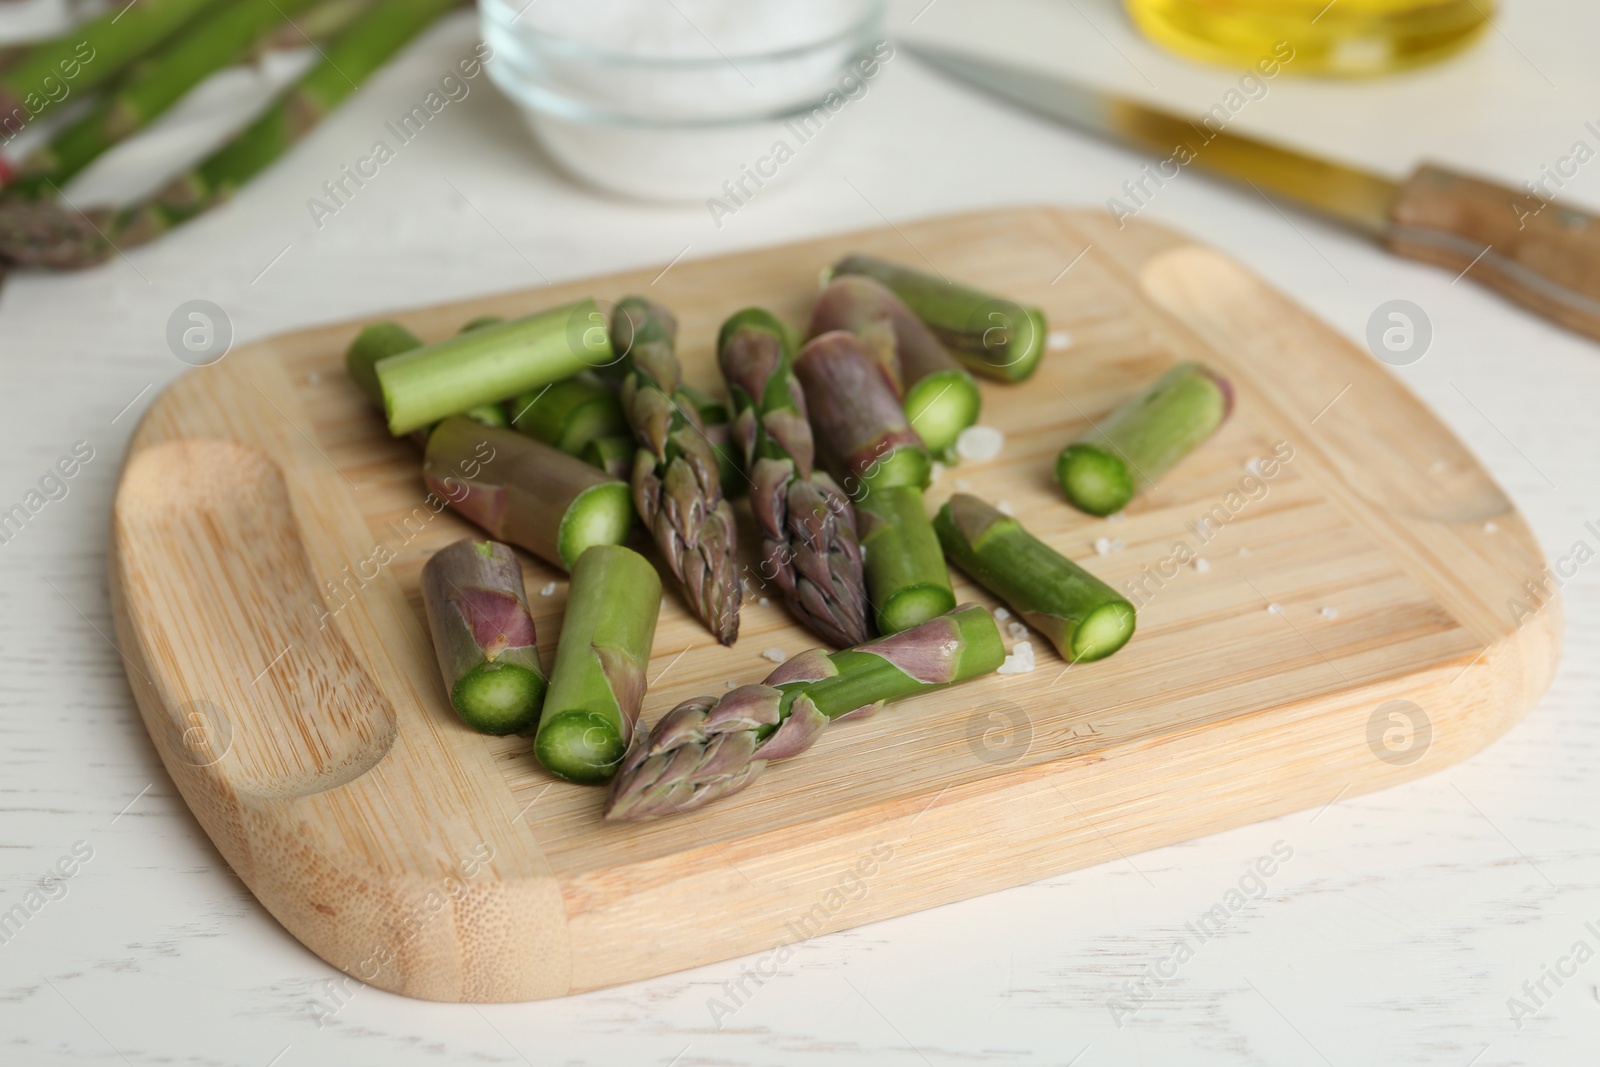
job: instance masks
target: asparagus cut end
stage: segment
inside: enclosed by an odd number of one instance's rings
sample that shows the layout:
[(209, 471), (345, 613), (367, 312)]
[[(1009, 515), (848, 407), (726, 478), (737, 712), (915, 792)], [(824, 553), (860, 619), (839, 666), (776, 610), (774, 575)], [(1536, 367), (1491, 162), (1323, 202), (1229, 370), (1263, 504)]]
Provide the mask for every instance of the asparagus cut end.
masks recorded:
[(1058, 458), (1056, 466), (1057, 478), (1069, 502), (1078, 509), (1094, 516), (1106, 516), (1121, 510), (1132, 498), (1136, 488), (1133, 476), (1122, 459), (1091, 445), (1076, 443), (1065, 448)]
[(961, 432), (976, 423), (980, 413), (981, 397), (977, 386), (970, 374), (957, 368), (926, 375), (907, 390), (904, 400), (904, 408), (908, 421), (930, 450), (937, 454), (947, 453), (953, 448)]
[(1136, 614), (1131, 605), (1124, 601), (1112, 601), (1094, 609), (1075, 629), (1070, 638), (1070, 659), (1074, 662), (1090, 662), (1107, 657), (1124, 646), (1133, 635), (1136, 624)]
[(626, 753), (626, 746), (613, 724), (605, 715), (590, 710), (576, 709), (561, 712), (544, 722), (539, 731), (535, 746), (535, 753), (541, 764), (557, 776), (579, 784), (602, 784), (610, 779)]
[(927, 488), (931, 480), (932, 468), (932, 456), (926, 448), (913, 446), (899, 446), (891, 449), (885, 456), (874, 460), (864, 469), (856, 495), (860, 496), (863, 491), (904, 487)]
[(625, 541), (632, 530), (635, 514), (631, 490), (625, 482), (608, 482), (593, 486), (578, 495), (561, 521), (557, 548), (562, 565), (570, 571), (584, 551), (593, 545), (618, 545)]
[(376, 372), (377, 361), (422, 346), (422, 341), (402, 325), (392, 322), (380, 322), (365, 326), (351, 343), (346, 352), (346, 366), (348, 374), (371, 400), (381, 405), (382, 395)]
[(507, 663), (486, 662), (460, 678), (451, 692), (451, 702), (463, 722), (482, 733), (502, 735), (526, 732), (538, 726), (547, 681), (536, 672), (524, 667)]
[(886, 635), (900, 632), (919, 625), (954, 609), (956, 605), (954, 594), (950, 588), (932, 583), (905, 587), (898, 590), (881, 605), (877, 613), (878, 631)]

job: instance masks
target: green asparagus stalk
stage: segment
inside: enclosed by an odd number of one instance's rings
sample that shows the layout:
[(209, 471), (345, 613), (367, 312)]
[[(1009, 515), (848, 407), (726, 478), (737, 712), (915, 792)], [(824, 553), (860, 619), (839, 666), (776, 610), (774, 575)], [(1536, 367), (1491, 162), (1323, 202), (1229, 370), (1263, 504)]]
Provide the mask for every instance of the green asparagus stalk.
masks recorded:
[(526, 393), (510, 402), (513, 426), (520, 432), (571, 455), (580, 455), (586, 446), (597, 437), (623, 435), (630, 431), (615, 390), (601, 382), (580, 375)]
[(867, 584), (879, 633), (891, 634), (914, 627), (955, 607), (955, 599), (948, 571), (933, 525), (927, 515), (921, 490), (910, 486), (875, 489), (856, 502)]
[(291, 50), (304, 47), (308, 41), (317, 44), (343, 31), (378, 0), (322, 0), (315, 7), (259, 38), (246, 54), (245, 60), (254, 63), (270, 52)]
[(874, 489), (908, 485), (925, 488), (931, 475), (931, 457), (920, 437), (910, 426), (890, 384), (861, 341), (855, 335), (843, 330), (827, 332), (810, 340), (794, 359), (794, 370), (808, 401), (809, 415), (822, 459), (850, 498), (857, 499)]
[(78, 119), (25, 159), (6, 188), (7, 193), (37, 197), (58, 190), (103, 153), (141, 129), (209, 75), (241, 59), (256, 42), (320, 0), (237, 0), (206, 10), (154, 52), (135, 63), (122, 83), (93, 106), (89, 113)]
[(7, 139), (61, 101), (89, 91), (116, 76), (216, 0), (140, 0), (136, 3), (118, 4), (64, 36), (37, 45), (17, 63), (0, 74), (0, 128)]
[(867, 275), (887, 285), (938, 337), (946, 347), (974, 373), (1008, 382), (1023, 381), (1036, 371), (1046, 346), (1046, 325), (1042, 312), (968, 287), (869, 256), (851, 254), (833, 267), (831, 275)]
[[(321, 60), (282, 93), (262, 115), (213, 154), (143, 202), (121, 208), (93, 208), (79, 213), (52, 200), (16, 200), (0, 205), (0, 259), (22, 266), (74, 269), (98, 263), (115, 252), (150, 240), (220, 203), (278, 159), (331, 112), (372, 73), (459, 0), (385, 0), (364, 13), (321, 50)], [(167, 14), (176, 9), (197, 10), (210, 0), (141, 0), (128, 8), (128, 19), (139, 15), (141, 27), (157, 13)], [(0, 81), (0, 105), (18, 73), (13, 71)], [(120, 49), (126, 42), (120, 26), (109, 28)], [(83, 65), (83, 76), (100, 69), (100, 58)], [(451, 411), (437, 414), (407, 428), (414, 429)]]
[(351, 343), (346, 352), (346, 372), (376, 406), (382, 407), (382, 392), (376, 373), (376, 363), (391, 356), (422, 347), (424, 343), (404, 326), (393, 322), (380, 322), (366, 325)]
[(1060, 453), (1056, 465), (1057, 478), (1070, 504), (1091, 515), (1107, 515), (1122, 509), (1137, 493), (1143, 491), (1219, 428), (1232, 412), (1233, 392), (1230, 382), (1202, 364), (1190, 361), (1175, 366), (1140, 394), (1128, 401)]
[(731, 507), (723, 497), (716, 453), (701, 428), (673, 398), (681, 384), (681, 371), (674, 350), (676, 322), (671, 313), (639, 296), (624, 298), (614, 310), (612, 325), (614, 349), (625, 355), (621, 395), (623, 409), (639, 446), (632, 471), (634, 499), (640, 517), (650, 530), (661, 555), (681, 585), (692, 609), (724, 646), (733, 644), (738, 632), (740, 592), (737, 569), (736, 530)]
[(581, 458), (587, 463), (604, 471), (612, 477), (631, 482), (636, 447), (632, 434), (603, 436), (594, 439), (584, 446)]
[(570, 377), (588, 366), (611, 360), (611, 348), (604, 331), (575, 328), (597, 307), (590, 299), (510, 322), (479, 328), (381, 362), (376, 368), (391, 433), (399, 436), (451, 415)]
[(589, 546), (622, 544), (632, 530), (634, 515), (628, 486), (577, 459), (509, 430), (486, 427), (459, 415), (442, 421), (428, 437), (423, 474), (428, 486), (457, 511), (489, 532), (496, 539), (513, 543), (569, 571)]
[[(346, 353), (346, 368), (350, 376), (376, 406), (382, 408), (382, 390), (377, 378), (376, 365), (386, 358), (423, 347), (423, 342), (403, 326), (392, 322), (381, 322), (368, 325), (353, 340)], [(483, 404), (468, 409), (461, 413), (481, 425), (504, 428), (510, 424), (503, 409), (498, 404)], [(411, 434), (419, 443), (425, 445), (430, 428), (424, 426)], [(461, 332), (474, 328), (472, 323)]]
[(547, 684), (539, 660), (535, 628), (527, 602), (521, 567), (512, 550), (501, 543), (464, 538), (433, 554), (422, 570), (423, 600), (438, 661), (454, 708), (465, 723), (480, 732), (499, 735), (528, 732), (537, 726)]
[(1133, 606), (1106, 584), (1028, 533), (1015, 518), (1009, 517), (973, 495), (957, 493), (940, 510), (933, 522), (943, 549), (962, 570), (1009, 605), (1028, 624), (1045, 635), (1068, 662), (1087, 662), (1107, 657), (1125, 645), (1135, 630), (1136, 618)]
[(982, 400), (976, 381), (953, 359), (938, 339), (885, 284), (865, 275), (843, 275), (833, 280), (822, 292), (813, 310), (809, 331), (812, 337), (839, 328), (855, 334), (889, 372), (909, 422), (934, 454), (949, 458), (961, 432), (978, 421)]
[(724, 324), (718, 338), (718, 358), (737, 412), (733, 427), (753, 487), (749, 502), (762, 534), (760, 574), (775, 583), (794, 616), (832, 645), (849, 647), (867, 639), (866, 606), (860, 549), (849, 501), (829, 476), (813, 470), (814, 448), (802, 387), (793, 372), (794, 337), (786, 325), (760, 308), (739, 311)]
[(604, 818), (615, 821), (645, 820), (690, 811), (747, 787), (771, 761), (796, 756), (808, 749), (828, 723), (850, 714), (869, 713), (883, 704), (993, 672), (1004, 661), (1004, 647), (993, 618), (981, 607), (968, 606), (915, 628), (856, 648), (830, 654), (815, 648), (784, 663), (759, 684), (738, 687), (720, 698), (701, 696), (678, 705), (655, 725), (647, 741), (632, 748), (610, 787)]
[(614, 774), (630, 745), (647, 684), (646, 673), (661, 603), (661, 584), (655, 568), (640, 555), (624, 547), (600, 545), (585, 551), (574, 567), (549, 691), (535, 742), (535, 752), (542, 765), (561, 778), (585, 784), (603, 783)]

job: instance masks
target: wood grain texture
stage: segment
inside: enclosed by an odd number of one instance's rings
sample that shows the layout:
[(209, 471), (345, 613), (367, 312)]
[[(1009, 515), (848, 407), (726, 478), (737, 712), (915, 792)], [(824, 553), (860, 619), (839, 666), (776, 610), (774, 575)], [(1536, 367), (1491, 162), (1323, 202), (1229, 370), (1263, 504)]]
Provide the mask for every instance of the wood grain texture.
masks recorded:
[(1553, 200), (1432, 165), (1421, 166), (1402, 185), (1391, 211), (1392, 226), (1387, 244), (1394, 252), (1460, 272), (1566, 327), (1600, 339), (1600, 216)]
[[(689, 817), (635, 826), (603, 825), (597, 791), (556, 781), (538, 769), (526, 740), (482, 738), (454, 719), (430, 655), (417, 585), (422, 561), (469, 528), (427, 504), (411, 444), (391, 439), (342, 372), (341, 354), (356, 326), (329, 327), (265, 341), (178, 381), (151, 409), (134, 440), (114, 512), (112, 582), (118, 633), (146, 724), (178, 786), (233, 868), (288, 929), (329, 962), (383, 988), (439, 1000), (525, 1000), (614, 985), (986, 892), (1430, 773), (1481, 748), (1520, 718), (1548, 684), (1559, 650), (1560, 611), (1543, 609), (1519, 627), (1507, 604), (1544, 565), (1523, 519), (1448, 431), (1370, 359), (1233, 262), (1150, 225), (1117, 230), (1105, 217), (1037, 208), (964, 215), (397, 315), (426, 340), (448, 335), (477, 314), (517, 315), (589, 294), (607, 300), (644, 290), (679, 313), (687, 379), (715, 387), (712, 341), (723, 316), (753, 302), (802, 322), (819, 268), (849, 250), (962, 265), (963, 279), (1042, 307), (1066, 344), (1021, 388), (984, 384), (985, 421), (1009, 434), (1000, 459), (947, 472), (928, 494), (933, 507), (958, 486), (1010, 504), (1036, 534), (1118, 587), (1142, 583), (1139, 634), (1115, 658), (1066, 671), (1040, 640), (1040, 669), (933, 694), (828, 732), (806, 758), (776, 767), (742, 795)], [(1089, 519), (1062, 504), (1050, 468), (1059, 447), (1173, 361), (1202, 358), (1234, 377), (1241, 398), (1234, 420), (1114, 523)], [(656, 638), (645, 722), (684, 698), (764, 676), (763, 650), (813, 645), (774, 602), (748, 601), (740, 644), (724, 651), (669, 594)], [(1382, 704), (1411, 700), (1432, 723), (1424, 760), (1379, 759), (1368, 734)], [(530, 557), (523, 561), (546, 659), (559, 639), (563, 576)], [(838, 872), (869, 856), (880, 862), (872, 893), (853, 900), (836, 893)], [(195, 701), (220, 709), (233, 738), (219, 759), (214, 723), (194, 729)], [(1293, 455), (1257, 482), (1245, 465), (1283, 445)], [(1162, 567), (1180, 541), (1210, 565)], [(958, 596), (986, 600), (958, 577)]]

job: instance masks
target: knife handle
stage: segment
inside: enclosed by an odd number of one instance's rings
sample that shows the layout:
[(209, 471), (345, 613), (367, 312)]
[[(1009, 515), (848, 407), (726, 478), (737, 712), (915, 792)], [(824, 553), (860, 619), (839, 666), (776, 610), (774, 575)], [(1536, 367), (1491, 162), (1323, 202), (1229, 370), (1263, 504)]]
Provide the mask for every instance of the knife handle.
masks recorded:
[(1434, 165), (1422, 165), (1403, 183), (1392, 208), (1388, 245), (1395, 253), (1458, 271), (1572, 330), (1600, 340), (1600, 216)]

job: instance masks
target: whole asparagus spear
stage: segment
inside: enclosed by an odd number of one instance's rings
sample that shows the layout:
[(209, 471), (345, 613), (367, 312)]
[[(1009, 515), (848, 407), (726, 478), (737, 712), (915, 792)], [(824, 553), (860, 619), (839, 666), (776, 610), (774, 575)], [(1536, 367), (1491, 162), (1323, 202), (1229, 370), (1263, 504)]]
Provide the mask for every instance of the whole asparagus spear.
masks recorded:
[(856, 334), (888, 372), (910, 424), (934, 454), (948, 457), (961, 432), (978, 421), (982, 398), (973, 377), (961, 368), (927, 326), (884, 284), (866, 275), (843, 275), (833, 280), (822, 292), (814, 306), (809, 332), (812, 337), (839, 328)]
[[(320, 51), (323, 58), (281, 95), (261, 116), (214, 153), (143, 202), (121, 208), (93, 208), (79, 213), (52, 200), (14, 201), (0, 205), (0, 258), (17, 265), (72, 270), (98, 263), (117, 251), (151, 240), (229, 198), (241, 186), (268, 167), (326, 117), (364, 80), (459, 0), (386, 0), (374, 5)], [(142, 0), (130, 6), (128, 17), (177, 9), (196, 10), (212, 0)], [(15, 75), (15, 71), (0, 81), (0, 105)], [(98, 65), (99, 59), (83, 66), (85, 76)], [(123, 35), (113, 32), (121, 47)]]
[(858, 274), (870, 276), (887, 285), (940, 339), (974, 373), (1009, 382), (1021, 381), (1035, 373), (1046, 347), (1046, 324), (1041, 311), (884, 260), (858, 254), (846, 257), (832, 268), (833, 276)]
[(829, 476), (813, 470), (814, 447), (802, 389), (793, 372), (793, 339), (791, 331), (771, 314), (755, 307), (738, 312), (721, 327), (717, 357), (737, 410), (733, 427), (752, 484), (751, 507), (762, 533), (762, 576), (775, 582), (794, 615), (831, 645), (846, 647), (860, 643), (868, 637), (861, 554), (849, 502)]
[(539, 660), (535, 628), (527, 602), (521, 567), (511, 549), (501, 543), (464, 538), (435, 553), (422, 568), (422, 592), (434, 647), (453, 707), (467, 725), (488, 734), (524, 733), (537, 725), (547, 685)]
[(868, 489), (907, 485), (927, 487), (931, 472), (931, 457), (920, 437), (909, 424), (889, 382), (860, 339), (848, 331), (836, 330), (812, 338), (795, 357), (794, 369), (807, 398), (810, 419), (824, 461), (851, 499), (859, 499)]
[(1028, 533), (1015, 518), (1009, 517), (973, 495), (957, 493), (939, 511), (934, 522), (940, 541), (953, 561), (979, 583), (1008, 603), (1026, 623), (1045, 635), (1065, 659), (1083, 663), (1106, 657), (1123, 647), (1135, 631), (1136, 618), (1133, 606), (1106, 584)]
[(325, 0), (237, 0), (205, 11), (155, 51), (135, 63), (124, 80), (82, 117), (54, 136), (48, 144), (34, 151), (19, 165), (15, 176), (6, 186), (7, 195), (44, 196), (63, 185), (109, 149), (141, 129), (209, 75), (237, 61), (264, 37), (273, 34), (294, 16)]
[(1070, 504), (1091, 515), (1107, 515), (1122, 509), (1136, 494), (1149, 486), (1220, 427), (1233, 411), (1233, 389), (1226, 379), (1197, 361), (1178, 364), (1067, 447), (1059, 454), (1055, 468), (1058, 480)]
[(439, 424), (428, 437), (423, 474), (428, 486), (460, 513), (486, 530), (496, 539), (511, 542), (569, 571), (589, 546), (624, 542), (633, 528), (634, 516), (629, 486), (574, 458), (510, 430), (487, 427), (458, 415)]
[(1005, 659), (1004, 647), (993, 618), (981, 607), (967, 606), (915, 628), (856, 648), (829, 654), (815, 648), (784, 663), (759, 684), (738, 687), (720, 698), (706, 696), (684, 701), (661, 718), (644, 743), (633, 746), (611, 786), (604, 813), (607, 820), (644, 820), (690, 811), (747, 787), (771, 761), (795, 756), (808, 749), (826, 724), (851, 713), (874, 711), (879, 705), (995, 671)]
[(587, 550), (572, 569), (567, 610), (563, 620), (552, 677), (534, 748), (540, 763), (560, 777), (584, 784), (602, 783), (614, 774), (629, 746), (647, 685), (646, 671), (661, 603), (661, 582), (654, 567), (639, 554), (621, 546), (599, 545)]
[(736, 554), (736, 529), (731, 507), (722, 495), (716, 452), (700, 428), (673, 398), (681, 383), (681, 371), (674, 350), (676, 322), (670, 312), (640, 297), (630, 296), (617, 303), (612, 320), (613, 348), (625, 356), (620, 400), (639, 447), (631, 473), (636, 507), (673, 575), (679, 580), (692, 609), (724, 646), (733, 644), (738, 634), (740, 592)]
[(67, 34), (34, 47), (19, 62), (0, 73), (0, 126), (8, 138), (58, 103), (106, 83), (216, 0), (141, 0), (137, 3), (117, 5)]

